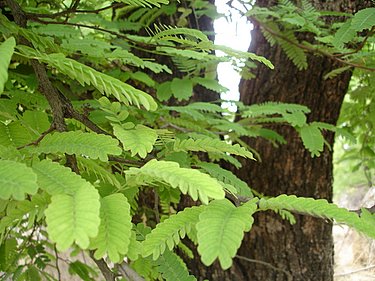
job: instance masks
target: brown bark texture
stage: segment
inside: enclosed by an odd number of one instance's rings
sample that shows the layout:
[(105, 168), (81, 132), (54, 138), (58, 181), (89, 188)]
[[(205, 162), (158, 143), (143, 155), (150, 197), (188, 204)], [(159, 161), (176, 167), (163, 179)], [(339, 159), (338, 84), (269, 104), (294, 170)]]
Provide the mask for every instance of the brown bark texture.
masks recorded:
[[(229, 278), (225, 280), (281, 281), (300, 280), (328, 281), (333, 280), (333, 255), (332, 222), (304, 216), (296, 216), (297, 223), (292, 225), (270, 212), (256, 214), (254, 225), (250, 233), (244, 239), (235, 262), (243, 274), (242, 279)], [(249, 51), (265, 57), (272, 61), (275, 66), (274, 71), (260, 64), (255, 71), (256, 78), (249, 80), (242, 80), (240, 84), (240, 100), (246, 104), (262, 103), (268, 101), (303, 104), (311, 109), (308, 120), (336, 124), (339, 114), (341, 105), (351, 77), (351, 72), (346, 72), (332, 79), (324, 80), (323, 76), (330, 71), (341, 66), (336, 61), (320, 56), (308, 54), (308, 68), (302, 71), (298, 70), (278, 46), (271, 47), (261, 34), (259, 26), (255, 25), (251, 33), (252, 37)], [(255, 189), (268, 196), (276, 196), (282, 194), (293, 194), (306, 197), (332, 199), (332, 151), (326, 147), (320, 157), (312, 158), (309, 152), (305, 150), (295, 130), (287, 126), (271, 126), (287, 140), (287, 144), (276, 147), (262, 139), (247, 139), (247, 143), (261, 155), (261, 161), (243, 161), (243, 168), (237, 171), (237, 175)], [(355, 12), (365, 1), (340, 1), (310, 1), (319, 9), (351, 12)], [(326, 133), (325, 137), (328, 143), (333, 146), (334, 137), (333, 133)], [(312, 42), (309, 34), (301, 34), (300, 39)], [(257, 1), (258, 5), (265, 6), (270, 5), (272, 1)]]

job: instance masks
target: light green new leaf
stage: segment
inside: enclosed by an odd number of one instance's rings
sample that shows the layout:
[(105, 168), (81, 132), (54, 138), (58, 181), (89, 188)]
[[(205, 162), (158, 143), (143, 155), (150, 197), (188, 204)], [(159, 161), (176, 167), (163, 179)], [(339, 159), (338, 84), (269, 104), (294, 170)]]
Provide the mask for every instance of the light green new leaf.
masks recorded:
[(10, 37), (2, 43), (0, 45), (0, 94), (3, 92), (5, 83), (8, 79), (8, 69), (14, 50), (14, 48), (16, 44), (14, 37)]
[(108, 154), (116, 155), (120, 155), (122, 151), (117, 140), (109, 136), (93, 133), (86, 133), (79, 131), (71, 131), (69, 132), (55, 132), (55, 133), (46, 135), (35, 149), (38, 153), (66, 153), (70, 155), (76, 154), (89, 157), (93, 159), (99, 159), (102, 161), (108, 161)]
[(90, 247), (92, 249), (97, 249), (94, 254), (95, 259), (101, 259), (107, 253), (109, 258), (112, 262), (116, 263), (120, 262), (125, 254), (127, 253), (131, 235), (131, 228), (132, 228), (130, 212), (130, 206), (126, 198), (123, 194), (118, 193), (104, 197), (101, 201), (100, 217), (101, 221), (98, 234), (92, 241)]
[(171, 90), (174, 96), (179, 100), (187, 100), (192, 96), (193, 92), (193, 84), (191, 80), (185, 79), (174, 78), (171, 83)]
[(167, 250), (156, 262), (158, 266), (158, 271), (162, 274), (163, 280), (170, 281), (196, 281), (195, 276), (189, 274), (189, 272), (185, 264), (181, 258), (176, 254)]
[(335, 46), (339, 48), (340, 48), (344, 45), (343, 44), (348, 42), (353, 39), (356, 35), (356, 31), (351, 26), (351, 19), (346, 22), (338, 29), (333, 38), (332, 43)]
[(198, 222), (199, 216), (206, 206), (202, 205), (198, 207), (196, 206), (190, 208), (186, 208), (176, 214), (172, 215), (167, 219), (160, 223), (147, 235), (145, 240), (142, 244), (143, 251), (142, 254), (144, 258), (152, 254), (154, 260), (158, 259), (164, 252), (167, 246), (169, 250), (172, 250), (174, 246), (180, 242), (180, 238), (184, 238), (186, 234), (190, 232), (192, 227)]
[(248, 158), (253, 160), (253, 154), (245, 148), (237, 144), (233, 145), (219, 139), (204, 137), (205, 138), (195, 139), (197, 140), (191, 139), (182, 140), (176, 139), (173, 150), (178, 151), (204, 151), (202, 152), (227, 153), (232, 154)]
[(329, 219), (333, 219), (339, 223), (344, 223), (350, 226), (372, 238), (375, 239), (375, 215), (364, 209), (361, 210), (361, 216), (359, 217), (357, 213), (348, 210), (344, 208), (341, 208), (334, 204), (324, 199), (318, 199), (299, 197), (292, 195), (289, 196), (284, 194), (277, 197), (266, 199), (262, 198), (259, 202), (259, 208), (264, 210), (268, 209), (275, 210), (285, 210), (318, 217)]
[(320, 130), (317, 126), (311, 125), (304, 125), (300, 130), (300, 135), (304, 145), (311, 153), (312, 156), (319, 156), (321, 151), (323, 151), (324, 143), (324, 139), (322, 134)]
[(25, 164), (13, 161), (0, 159), (0, 198), (6, 200), (12, 197), (16, 200), (22, 200), (25, 198), (25, 194), (30, 194), (32, 195), (36, 193), (38, 189), (37, 181), (37, 177), (33, 170), (25, 165)]
[(366, 8), (368, 9), (364, 9), (357, 12), (352, 19), (351, 26), (351, 28), (355, 29), (357, 31), (361, 31), (364, 29), (369, 29), (373, 26), (375, 26), (375, 8)]
[(51, 195), (63, 194), (74, 195), (80, 188), (85, 187), (91, 187), (91, 184), (72, 171), (70, 168), (63, 166), (55, 162), (48, 160), (43, 160), (40, 162), (35, 162), (32, 167), (37, 176), (37, 182), (40, 188), (44, 190)]
[(227, 270), (232, 264), (232, 260), (241, 244), (244, 235), (244, 231), (250, 231), (253, 220), (252, 215), (256, 208), (255, 202), (248, 202), (247, 205), (236, 208), (228, 199), (212, 201), (200, 215), (199, 217), (200, 221), (196, 225), (198, 241), (198, 251), (201, 256), (202, 262), (207, 266), (211, 265), (217, 257), (218, 258), (222, 268)]
[(92, 185), (79, 188), (73, 195), (64, 194), (60, 194), (52, 196), (51, 201), (52, 201), (45, 212), (47, 225), (47, 231), (51, 240), (56, 243), (56, 246), (59, 251), (67, 250), (75, 242), (81, 249), (87, 249), (90, 242), (89, 238), (97, 235), (99, 227), (100, 221), (99, 215), (100, 205), (99, 195), (96, 189)]
[(82, 85), (92, 85), (103, 94), (108, 96), (112, 95), (118, 100), (126, 104), (126, 105), (133, 104), (139, 107), (143, 105), (146, 110), (157, 110), (157, 104), (151, 96), (144, 92), (111, 76), (100, 72), (90, 67), (75, 60), (65, 57), (63, 53), (43, 54), (37, 52), (33, 49), (26, 46), (17, 46), (18, 50), (22, 53), (23, 56), (30, 58), (35, 58), (57, 69), (62, 73), (70, 77), (71, 79), (76, 80)]
[(148, 155), (146, 154), (151, 152), (156, 141), (158, 136), (155, 130), (148, 127), (142, 125), (138, 125), (133, 129), (128, 130), (124, 130), (120, 125), (114, 124), (113, 127), (115, 136), (120, 140), (123, 145), (125, 150), (131, 150), (131, 156), (135, 156), (137, 154), (142, 158), (144, 158)]
[(248, 197), (252, 197), (253, 195), (249, 186), (245, 182), (241, 180), (234, 174), (230, 171), (223, 168), (219, 165), (214, 163), (202, 162), (198, 164), (198, 166), (204, 169), (207, 173), (221, 181), (226, 184), (229, 184), (235, 187), (237, 192), (235, 193), (238, 195)]
[(223, 199), (225, 195), (222, 187), (218, 181), (206, 174), (194, 169), (180, 168), (179, 164), (175, 162), (165, 161), (160, 161), (153, 159), (140, 168), (131, 168), (127, 173), (127, 180), (132, 177), (138, 178), (141, 180), (160, 180), (166, 182), (174, 188), (179, 188), (183, 194), (188, 193), (192, 198), (194, 200), (200, 199), (204, 205), (208, 203), (209, 198), (216, 199)]

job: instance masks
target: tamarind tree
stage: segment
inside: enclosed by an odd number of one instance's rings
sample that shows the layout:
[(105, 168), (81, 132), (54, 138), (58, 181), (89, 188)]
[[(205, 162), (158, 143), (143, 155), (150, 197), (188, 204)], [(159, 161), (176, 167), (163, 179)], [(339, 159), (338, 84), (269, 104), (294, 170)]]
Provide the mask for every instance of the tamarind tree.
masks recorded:
[[(216, 81), (216, 64), (229, 60), (247, 77), (256, 62), (272, 70), (275, 66), (267, 57), (214, 44), (203, 31), (187, 26), (188, 17), (218, 16), (211, 1), (180, 1), (187, 5), (167, 0), (138, 0), (104, 1), (85, 0), (44, 2), (7, 0), (0, 2), (0, 58), (0, 273), (3, 280), (65, 280), (62, 264), (68, 266), (69, 273), (85, 280), (196, 280), (215, 277), (193, 275), (194, 268), (188, 267), (180, 255), (200, 260), (206, 267), (218, 260), (221, 270), (229, 272), (246, 233), (253, 232), (254, 214), (273, 211), (292, 224), (296, 223), (295, 214), (344, 223), (373, 238), (375, 218), (371, 210), (349, 211), (310, 194), (306, 196), (260, 193), (261, 186), (250, 186), (237, 176), (233, 169), (241, 169), (245, 159), (256, 162), (265, 155), (242, 138), (262, 139), (283, 143), (282, 135), (268, 127), (268, 123), (280, 123), (292, 135), (302, 139), (304, 153), (310, 157), (324, 156), (324, 143), (331, 140), (330, 135), (325, 139), (322, 130), (329, 130), (348, 137), (346, 131), (319, 120), (320, 116), (309, 117), (310, 109), (302, 103), (287, 100), (281, 103), (271, 99), (250, 106), (238, 101), (237, 117), (234, 122), (231, 113), (220, 106), (220, 102), (202, 98), (206, 90), (219, 94), (227, 90)], [(361, 56), (373, 31), (371, 20), (375, 9), (369, 8), (356, 13), (350, 20), (341, 19), (336, 26), (324, 30), (324, 46), (320, 52), (345, 54), (338, 59), (347, 66), (372, 71), (371, 64)], [(343, 44), (362, 39), (363, 44), (348, 57)], [(182, 196), (189, 196), (196, 206), (179, 208)], [(94, 262), (85, 262), (73, 258), (79, 253)], [(301, 55), (296, 62), (298, 68), (306, 68)], [(344, 31), (351, 31), (352, 37), (339, 37)], [(214, 51), (224, 52), (223, 56), (215, 56)], [(259, 9), (258, 14), (273, 13)], [(164, 18), (174, 19), (168, 25)], [(233, 168), (224, 168), (224, 161)], [(61, 258), (62, 252), (70, 258)], [(288, 40), (275, 36), (276, 40)]]

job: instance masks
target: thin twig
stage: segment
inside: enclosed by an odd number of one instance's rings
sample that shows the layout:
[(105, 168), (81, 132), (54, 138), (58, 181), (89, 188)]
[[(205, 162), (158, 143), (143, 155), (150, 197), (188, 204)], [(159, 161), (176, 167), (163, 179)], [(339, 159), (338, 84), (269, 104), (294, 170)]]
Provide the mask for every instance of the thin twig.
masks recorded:
[(39, 144), (46, 135), (55, 130), (55, 128), (52, 124), (48, 129), (41, 134), (36, 140), (30, 143), (17, 147), (18, 151), (19, 150), (28, 146), (32, 146), (33, 145), (35, 146)]
[(365, 44), (370, 36), (372, 36), (375, 32), (375, 26), (373, 26), (370, 31), (366, 34), (366, 36), (359, 46), (353, 51), (352, 52), (337, 54), (333, 56), (335, 57), (341, 57), (354, 54), (359, 52), (365, 45)]
[(59, 258), (57, 250), (56, 245), (54, 245), (54, 250), (56, 259), (55, 264), (57, 272), (58, 278), (59, 281), (63, 280), (61, 278), (61, 272), (59, 267), (59, 263), (58, 262)]
[(102, 259), (97, 260), (97, 259), (94, 258), (94, 253), (93, 251), (89, 251), (89, 254), (92, 259), (96, 264), (101, 272), (106, 281), (115, 281), (116, 276), (113, 272), (108, 266), (106, 262)]
[(287, 276), (288, 280), (288, 281), (292, 281), (293, 280), (293, 276), (287, 271), (283, 269), (279, 268), (276, 267), (269, 263), (262, 261), (254, 259), (252, 259), (242, 256), (238, 255), (234, 256), (239, 259), (240, 259), (244, 260), (248, 262), (261, 264), (266, 266), (276, 271), (278, 271), (282, 272)]
[(372, 266), (369, 266), (355, 270), (344, 273), (336, 274), (335, 273), (334, 277), (338, 277), (345, 276), (357, 273), (363, 271), (365, 271), (375, 268), (375, 265), (370, 265)]
[(132, 281), (145, 281), (145, 279), (143, 278), (135, 271), (125, 262), (123, 262), (117, 266), (119, 271), (123, 277), (127, 280)]

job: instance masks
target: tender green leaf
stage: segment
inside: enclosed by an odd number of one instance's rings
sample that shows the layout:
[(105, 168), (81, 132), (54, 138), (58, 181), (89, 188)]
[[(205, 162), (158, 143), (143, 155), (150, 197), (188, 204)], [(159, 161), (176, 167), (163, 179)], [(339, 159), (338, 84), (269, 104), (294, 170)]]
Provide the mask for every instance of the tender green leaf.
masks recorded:
[(20, 121), (15, 121), (6, 125), (1, 122), (0, 123), (0, 145), (18, 147), (26, 144), (31, 142), (32, 138), (29, 130), (28, 130), (22, 125), (21, 125)]
[(37, 57), (40, 61), (44, 62), (54, 67), (64, 74), (70, 77), (71, 79), (76, 80), (82, 85), (92, 85), (100, 91), (108, 96), (113, 95), (118, 100), (126, 104), (135, 104), (137, 107), (144, 106), (146, 110), (157, 110), (157, 105), (153, 98), (148, 94), (125, 83), (120, 80), (113, 77), (97, 71), (96, 70), (77, 61), (66, 57), (60, 53), (49, 54), (51, 55), (37, 53), (32, 49), (25, 46), (19, 46), (17, 47), (26, 57), (33, 58)]
[(202, 168), (206, 171), (212, 176), (223, 182), (231, 185), (235, 187), (238, 195), (247, 197), (251, 197), (253, 196), (250, 188), (245, 182), (241, 180), (234, 174), (231, 171), (224, 169), (217, 164), (204, 162), (202, 162), (197, 165)]
[(94, 256), (97, 260), (107, 254), (109, 258), (112, 262), (117, 263), (123, 259), (123, 255), (127, 253), (130, 240), (132, 226), (130, 212), (130, 206), (126, 198), (123, 194), (118, 193), (104, 197), (101, 201), (100, 217), (101, 221), (98, 234), (91, 242), (90, 248), (96, 249)]
[(21, 200), (25, 199), (25, 194), (30, 194), (32, 195), (36, 193), (38, 189), (37, 181), (37, 177), (31, 168), (26, 166), (25, 164), (9, 160), (4, 160), (0, 159), (0, 199), (9, 199), (12, 197), (16, 200)]
[(66, 153), (71, 155), (75, 154), (89, 157), (93, 159), (99, 159), (102, 161), (108, 161), (108, 154), (116, 155), (120, 155), (122, 151), (117, 140), (109, 136), (93, 133), (86, 133), (79, 131), (71, 131), (69, 132), (55, 132), (55, 133), (46, 135), (35, 149), (38, 153)]
[(191, 281), (198, 280), (192, 275), (190, 275), (188, 270), (182, 259), (174, 253), (169, 251), (165, 251), (163, 255), (156, 262), (158, 266), (158, 271), (162, 274), (163, 280), (170, 281)]
[(180, 168), (179, 164), (175, 162), (164, 161), (160, 161), (153, 159), (140, 168), (131, 168), (127, 173), (127, 179), (134, 177), (138, 178), (141, 182), (149, 180), (161, 180), (169, 184), (174, 188), (179, 188), (183, 194), (188, 193), (192, 198), (194, 200), (200, 199), (204, 205), (208, 203), (209, 198), (216, 199), (220, 199), (224, 198), (225, 194), (219, 182), (215, 179), (197, 170), (185, 168)]
[[(198, 84), (208, 89), (219, 93), (223, 93), (229, 91), (229, 89), (219, 84), (219, 82), (213, 79), (209, 79), (200, 77), (194, 77), (192, 80), (193, 82)], [(207, 104), (206, 102), (205, 104)]]
[(173, 149), (176, 151), (199, 151), (219, 153), (227, 153), (245, 157), (250, 159), (254, 159), (252, 153), (245, 148), (237, 144), (232, 145), (222, 140), (205, 137), (205, 138), (198, 139), (194, 140), (195, 139), (190, 139), (182, 140), (176, 139)]
[(90, 183), (89, 183), (75, 173), (71, 171), (71, 169), (49, 160), (44, 160), (40, 162), (34, 162), (32, 167), (37, 176), (37, 182), (40, 188), (44, 190), (51, 195), (63, 194), (74, 195), (80, 188), (85, 187), (91, 187)]
[(173, 78), (172, 82), (171, 83), (171, 90), (174, 96), (179, 100), (187, 100), (192, 96), (193, 92), (193, 84), (191, 80), (185, 79)]
[(351, 24), (351, 28), (352, 28), (356, 31), (361, 31), (364, 29), (369, 29), (374, 26), (375, 26), (375, 8), (367, 8), (357, 12), (352, 19)]
[(0, 44), (0, 53), (1, 57), (0, 64), (0, 94), (3, 92), (5, 83), (8, 79), (8, 69), (14, 50), (14, 48), (16, 44), (15, 37), (11, 37), (6, 40)]
[(311, 125), (304, 125), (300, 130), (300, 135), (304, 145), (311, 153), (312, 156), (319, 156), (321, 151), (323, 151), (324, 143), (324, 139), (322, 134), (320, 130), (317, 126)]
[(133, 157), (137, 154), (142, 158), (145, 158), (153, 149), (153, 147), (158, 137), (156, 131), (150, 128), (143, 125), (138, 125), (133, 129), (128, 130), (124, 130), (120, 125), (114, 124), (113, 127), (115, 136), (120, 140), (123, 145), (125, 150), (130, 150)]
[(100, 207), (99, 195), (96, 189), (90, 185), (91, 186), (81, 186), (73, 195), (63, 194), (58, 194), (51, 197), (51, 203), (45, 212), (47, 225), (47, 231), (51, 240), (56, 243), (56, 246), (59, 251), (67, 250), (75, 242), (81, 249), (87, 249), (89, 245), (89, 238), (97, 235), (99, 227), (100, 221), (99, 213)]
[(356, 31), (351, 26), (351, 20), (349, 20), (341, 26), (337, 31), (335, 34), (333, 39), (332, 42), (333, 45), (339, 48), (341, 48), (343, 44), (348, 42), (352, 40), (356, 35)]
[(223, 269), (228, 269), (232, 264), (232, 260), (241, 244), (244, 235), (244, 231), (249, 231), (253, 222), (252, 214), (256, 211), (256, 204), (252, 202), (248, 202), (246, 206), (236, 208), (229, 200), (224, 199), (222, 200), (216, 200), (211, 202), (200, 215), (200, 221), (196, 224), (198, 239), (198, 251), (201, 256), (202, 262), (207, 266), (211, 265), (217, 257), (218, 258)]
[(180, 238), (184, 238), (186, 234), (190, 232), (191, 228), (198, 222), (199, 216), (205, 207), (203, 205), (198, 207), (195, 206), (190, 208), (186, 208), (176, 214), (172, 215), (167, 219), (162, 222), (157, 224), (156, 228), (152, 230), (150, 234), (147, 235), (145, 240), (142, 244), (143, 253), (142, 251), (143, 258), (152, 255), (154, 260), (158, 259), (164, 252), (167, 246), (169, 250), (172, 250), (174, 246), (180, 242)]
[(259, 204), (259, 209), (283, 210), (287, 210), (292, 212), (296, 212), (300, 214), (305, 214), (329, 219), (333, 219), (339, 223), (344, 223), (354, 228), (370, 237), (375, 239), (375, 215), (370, 213), (366, 209), (362, 209), (360, 218), (357, 213), (348, 210), (344, 208), (341, 208), (334, 204), (324, 199), (318, 199), (299, 197), (292, 195), (286, 195), (284, 194), (277, 197), (266, 199), (260, 199)]

